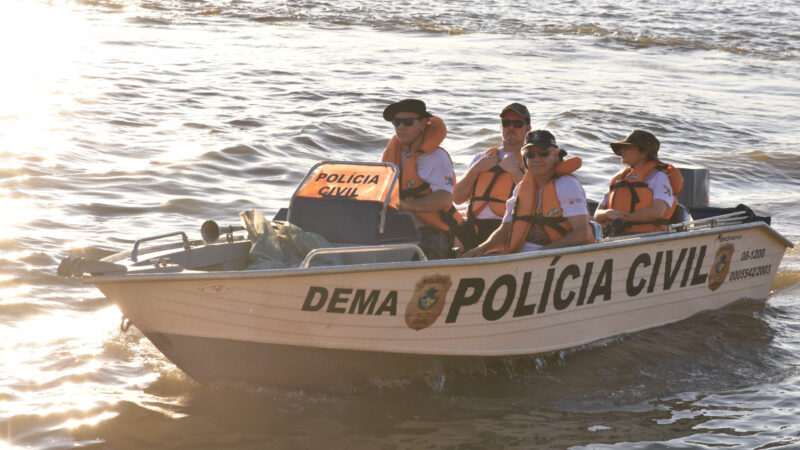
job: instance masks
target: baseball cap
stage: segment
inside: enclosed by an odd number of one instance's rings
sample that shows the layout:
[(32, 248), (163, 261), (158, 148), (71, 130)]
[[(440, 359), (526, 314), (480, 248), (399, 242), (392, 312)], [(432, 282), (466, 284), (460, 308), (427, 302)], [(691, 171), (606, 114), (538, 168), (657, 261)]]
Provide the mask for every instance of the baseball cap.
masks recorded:
[(520, 115), (529, 125), (531, 116), (528, 110), (524, 105), (520, 103), (514, 102), (504, 107), (500, 114), (501, 118), (507, 111), (513, 111)]
[(550, 147), (554, 147), (558, 148), (555, 137), (548, 130), (535, 130), (527, 133), (525, 137), (525, 142), (522, 148), (522, 150), (526, 149), (527, 147), (534, 146), (544, 149), (549, 149)]

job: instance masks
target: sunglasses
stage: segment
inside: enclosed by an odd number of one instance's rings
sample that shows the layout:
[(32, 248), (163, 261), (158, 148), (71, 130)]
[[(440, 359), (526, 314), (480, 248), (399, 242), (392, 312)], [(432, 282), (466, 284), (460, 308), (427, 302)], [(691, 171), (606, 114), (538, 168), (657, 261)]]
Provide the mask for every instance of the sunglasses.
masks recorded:
[(401, 124), (407, 127), (413, 125), (414, 121), (419, 120), (421, 120), (421, 118), (395, 118), (391, 121), (395, 127), (399, 127)]
[(548, 157), (551, 153), (550, 150), (546, 149), (534, 148), (536, 149), (529, 149), (524, 153), (524, 157), (530, 159), (534, 159), (536, 155), (537, 156), (544, 158)]
[(523, 126), (527, 123), (523, 120), (501, 119), (501, 123), (503, 127), (508, 127), (512, 125), (516, 128), (519, 129), (523, 127)]

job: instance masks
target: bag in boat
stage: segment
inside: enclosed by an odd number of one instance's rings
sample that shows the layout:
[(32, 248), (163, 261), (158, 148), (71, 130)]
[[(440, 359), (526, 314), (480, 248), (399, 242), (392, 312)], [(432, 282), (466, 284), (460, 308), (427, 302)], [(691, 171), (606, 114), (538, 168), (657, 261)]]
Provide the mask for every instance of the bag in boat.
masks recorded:
[[(298, 267), (310, 251), (317, 248), (327, 248), (332, 246), (324, 237), (316, 233), (308, 232), (288, 222), (278, 221), (267, 221), (259, 211), (252, 209), (239, 213), (242, 224), (248, 233), (248, 238), (252, 243), (249, 255), (248, 270), (259, 270)], [(337, 255), (321, 255), (314, 259), (314, 266), (328, 266), (341, 264), (341, 257)]]

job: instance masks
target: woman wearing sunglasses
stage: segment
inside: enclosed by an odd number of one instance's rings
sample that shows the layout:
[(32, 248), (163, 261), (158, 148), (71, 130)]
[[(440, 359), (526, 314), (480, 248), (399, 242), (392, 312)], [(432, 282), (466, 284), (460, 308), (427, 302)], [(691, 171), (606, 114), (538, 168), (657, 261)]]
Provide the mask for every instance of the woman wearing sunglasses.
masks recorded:
[(507, 203), (502, 225), (485, 241), (475, 248), (464, 253), (462, 257), (475, 257), (498, 252), (509, 253), (558, 248), (593, 243), (593, 239), (590, 227), (585, 192), (577, 179), (569, 175), (580, 167), (582, 161), (576, 157), (564, 159), (566, 152), (558, 147), (554, 136), (548, 130), (537, 130), (527, 133), (522, 151), (527, 171)]

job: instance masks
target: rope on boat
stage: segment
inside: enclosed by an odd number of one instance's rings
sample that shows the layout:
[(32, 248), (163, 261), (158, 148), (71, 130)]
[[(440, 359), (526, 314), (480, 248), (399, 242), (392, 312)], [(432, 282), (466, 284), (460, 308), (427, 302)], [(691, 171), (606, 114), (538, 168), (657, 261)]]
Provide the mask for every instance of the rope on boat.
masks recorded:
[(633, 238), (640, 238), (644, 236), (656, 236), (660, 235), (693, 230), (705, 229), (736, 224), (745, 223), (749, 220), (750, 215), (745, 211), (736, 211), (736, 212), (695, 220), (691, 220), (679, 223), (668, 225), (667, 229), (663, 231), (659, 231), (648, 233), (628, 234), (605, 237), (601, 240), (604, 242), (620, 240), (625, 240)]
[(746, 211), (737, 211), (735, 212), (703, 219), (687, 221), (676, 224), (669, 225), (667, 232), (673, 232), (686, 231), (691, 228), (694, 229), (713, 228), (719, 226), (736, 224), (746, 222), (749, 216)]

